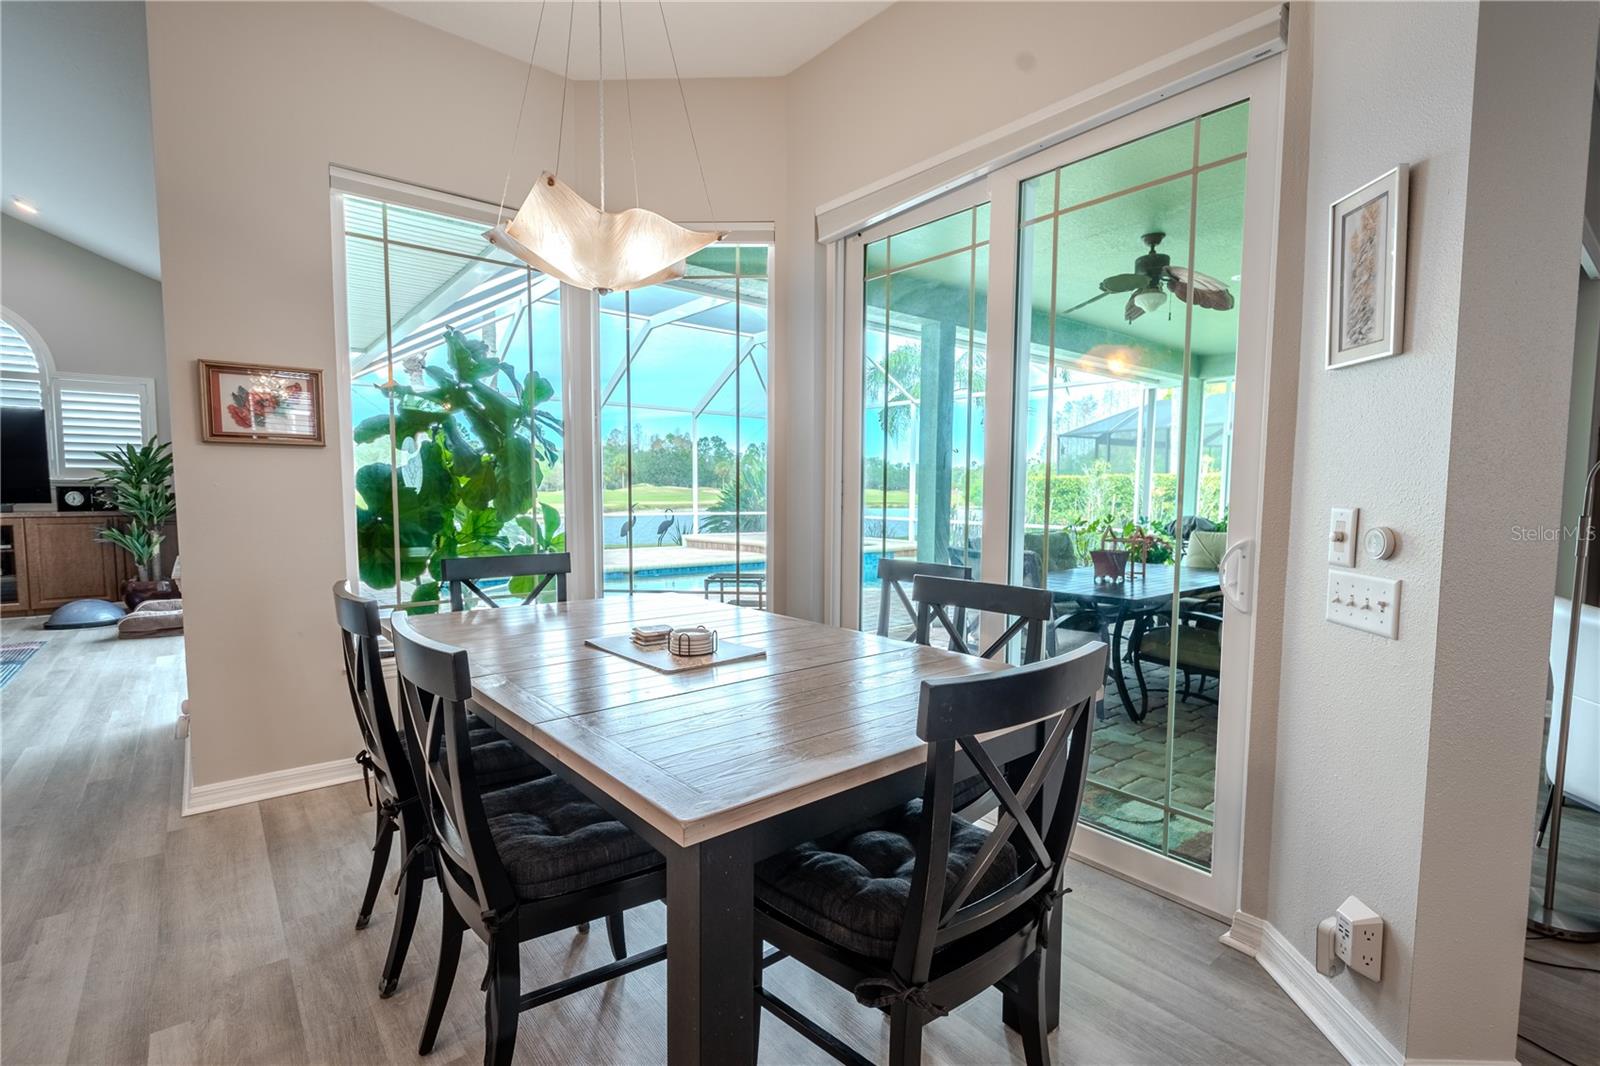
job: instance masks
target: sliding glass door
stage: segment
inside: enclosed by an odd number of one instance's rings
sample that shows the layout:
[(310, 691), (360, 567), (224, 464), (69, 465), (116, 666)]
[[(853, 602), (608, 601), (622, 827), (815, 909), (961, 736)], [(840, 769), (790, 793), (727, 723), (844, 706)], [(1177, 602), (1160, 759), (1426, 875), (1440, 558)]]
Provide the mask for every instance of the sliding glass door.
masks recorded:
[(863, 628), (909, 637), (914, 621), (892, 596), (887, 614), (881, 617), (877, 561), (897, 558), (978, 566), (981, 555), (983, 408), (986, 338), (989, 208), (984, 203), (878, 239), (865, 246), (865, 317), (861, 355), (862, 423), (862, 486), (859, 606)]
[(1030, 177), (1021, 183), (1018, 258), (1016, 373), (1023, 415), (1015, 447), (1025, 489), (1013, 508), (1017, 542), (1012, 572), (1056, 594), (1059, 635), (1091, 632), (1107, 640), (1114, 654), (1083, 813), (1086, 823), (1140, 847), (1208, 871), (1212, 866), (1218, 702), (1225, 623), (1219, 566), (1227, 541), (1227, 485), (1233, 462), (1231, 435), (1239, 331), (1248, 105), (1246, 100)]
[[(904, 638), (911, 622), (895, 597), (881, 625), (877, 561), (892, 557), (972, 565), (974, 577), (1050, 589), (1054, 606), (1045, 654), (1065, 654), (1098, 639), (1109, 646), (1104, 705), (1096, 723), (1078, 850), (1086, 857), (1216, 913), (1230, 915), (1236, 902), (1252, 626), (1248, 594), (1256, 516), (1267, 309), (1256, 300), (1270, 256), (1271, 174), (1250, 167), (1251, 158), (1273, 158), (1276, 83), (1263, 66), (1188, 91), (1021, 160), (844, 242), (845, 317), (842, 404), (840, 622)], [(990, 360), (990, 337), (1010, 353)]]

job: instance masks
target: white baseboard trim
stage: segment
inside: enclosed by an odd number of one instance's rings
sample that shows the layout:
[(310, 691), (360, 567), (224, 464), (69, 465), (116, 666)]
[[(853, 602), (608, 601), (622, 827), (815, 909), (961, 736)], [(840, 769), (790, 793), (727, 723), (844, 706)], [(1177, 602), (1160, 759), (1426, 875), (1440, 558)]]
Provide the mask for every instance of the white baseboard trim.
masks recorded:
[(1404, 1066), (1519, 1066), (1518, 1060), (1467, 1060), (1451, 1059), (1447, 1060), (1406, 1058)]
[(1221, 943), (1254, 959), (1259, 952), (1265, 926), (1265, 922), (1261, 919), (1241, 911), (1235, 911), (1229, 930), (1221, 935), (1219, 939)]
[(185, 749), (183, 798), (180, 812), (183, 817), (359, 780), (361, 776), (361, 767), (349, 758), (306, 766), (275, 771), (243, 778), (197, 786), (193, 785), (187, 739)]
[[(1280, 931), (1263, 920), (1244, 916), (1259, 926), (1260, 939), (1254, 955), (1258, 962), (1348, 1062), (1358, 1066), (1420, 1066), (1415, 1060), (1411, 1063), (1338, 991), (1329, 979), (1316, 972), (1312, 961), (1298, 951)], [(1235, 929), (1240, 926), (1236, 916)]]

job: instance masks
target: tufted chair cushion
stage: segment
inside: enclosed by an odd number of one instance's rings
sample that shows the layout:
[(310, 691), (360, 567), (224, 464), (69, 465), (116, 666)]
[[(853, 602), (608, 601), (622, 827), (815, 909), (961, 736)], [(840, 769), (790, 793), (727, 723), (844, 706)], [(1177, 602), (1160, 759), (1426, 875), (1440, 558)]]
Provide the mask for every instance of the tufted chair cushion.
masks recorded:
[(483, 794), (483, 802), (495, 847), (520, 898), (528, 900), (561, 895), (661, 866), (663, 858), (639, 837), (556, 776), (547, 776)]
[[(798, 846), (761, 862), (756, 871), (756, 896), (761, 905), (827, 941), (864, 956), (884, 958), (892, 957), (906, 912), (916, 855), (915, 839), (921, 827), (922, 805), (920, 798), (858, 826)], [(957, 884), (989, 834), (983, 829), (957, 817), (952, 824), (950, 855), (946, 871), (946, 904), (952, 900)], [(968, 900), (978, 900), (1016, 877), (1018, 859), (1012, 846), (1006, 843)]]

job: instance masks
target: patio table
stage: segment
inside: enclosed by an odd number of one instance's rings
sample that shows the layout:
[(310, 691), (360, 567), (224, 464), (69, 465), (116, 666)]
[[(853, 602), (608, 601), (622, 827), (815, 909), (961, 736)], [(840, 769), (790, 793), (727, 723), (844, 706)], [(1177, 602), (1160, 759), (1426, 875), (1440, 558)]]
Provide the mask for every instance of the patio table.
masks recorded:
[(1109, 645), (1108, 667), (1117, 691), (1130, 718), (1137, 720), (1122, 669), (1123, 654), (1121, 632), (1122, 624), (1129, 619), (1156, 612), (1171, 604), (1173, 595), (1197, 595), (1220, 589), (1220, 572), (1211, 568), (1163, 565), (1149, 565), (1144, 573), (1116, 582), (1095, 580), (1093, 568), (1087, 566), (1049, 574), (1046, 583), (1058, 605), (1069, 604), (1079, 604), (1095, 612), (1100, 639)]

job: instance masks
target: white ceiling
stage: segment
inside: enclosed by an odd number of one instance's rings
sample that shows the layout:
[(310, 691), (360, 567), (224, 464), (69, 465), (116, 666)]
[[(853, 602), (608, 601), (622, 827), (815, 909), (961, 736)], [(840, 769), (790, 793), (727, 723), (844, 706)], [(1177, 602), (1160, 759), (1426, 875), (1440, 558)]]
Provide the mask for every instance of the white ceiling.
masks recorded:
[(674, 0), (659, 5), (653, 0), (499, 2), (472, 0), (379, 0), (379, 6), (526, 62), (538, 33), (537, 65), (558, 74), (563, 73), (571, 30), (570, 77), (593, 81), (598, 73), (598, 41), (603, 27), (606, 78), (623, 77), (621, 41), (625, 35), (628, 75), (633, 78), (671, 78), (673, 67), (662, 22), (663, 12), (682, 78), (778, 77), (788, 74), (888, 7), (889, 3), (864, 0), (745, 0), (741, 2)]
[[(140, 2), (30, 3), (0, 2), (0, 125), (4, 134), (0, 160), (0, 194), (5, 212), (149, 277), (160, 275), (144, 4)], [(19, 197), (39, 208), (37, 216), (16, 210), (11, 198)]]
[[(144, 4), (123, 2), (36, 3), (0, 2), (0, 210), (147, 276), (160, 277)], [(784, 76), (890, 5), (883, 2), (764, 0), (718, 2), (671, 0), (663, 5), (682, 77)], [(604, 18), (607, 77), (622, 77), (620, 31), (627, 31), (628, 74), (635, 78), (671, 78), (673, 69), (661, 22), (663, 8), (650, 0), (555, 2), (547, 3), (537, 57), (538, 65), (561, 72), (571, 24), (571, 76), (590, 80), (598, 73), (596, 13)], [(526, 61), (542, 6), (533, 2), (425, 2), (384, 2), (380, 6), (435, 28)], [(37, 216), (17, 211), (13, 196), (39, 207)]]

